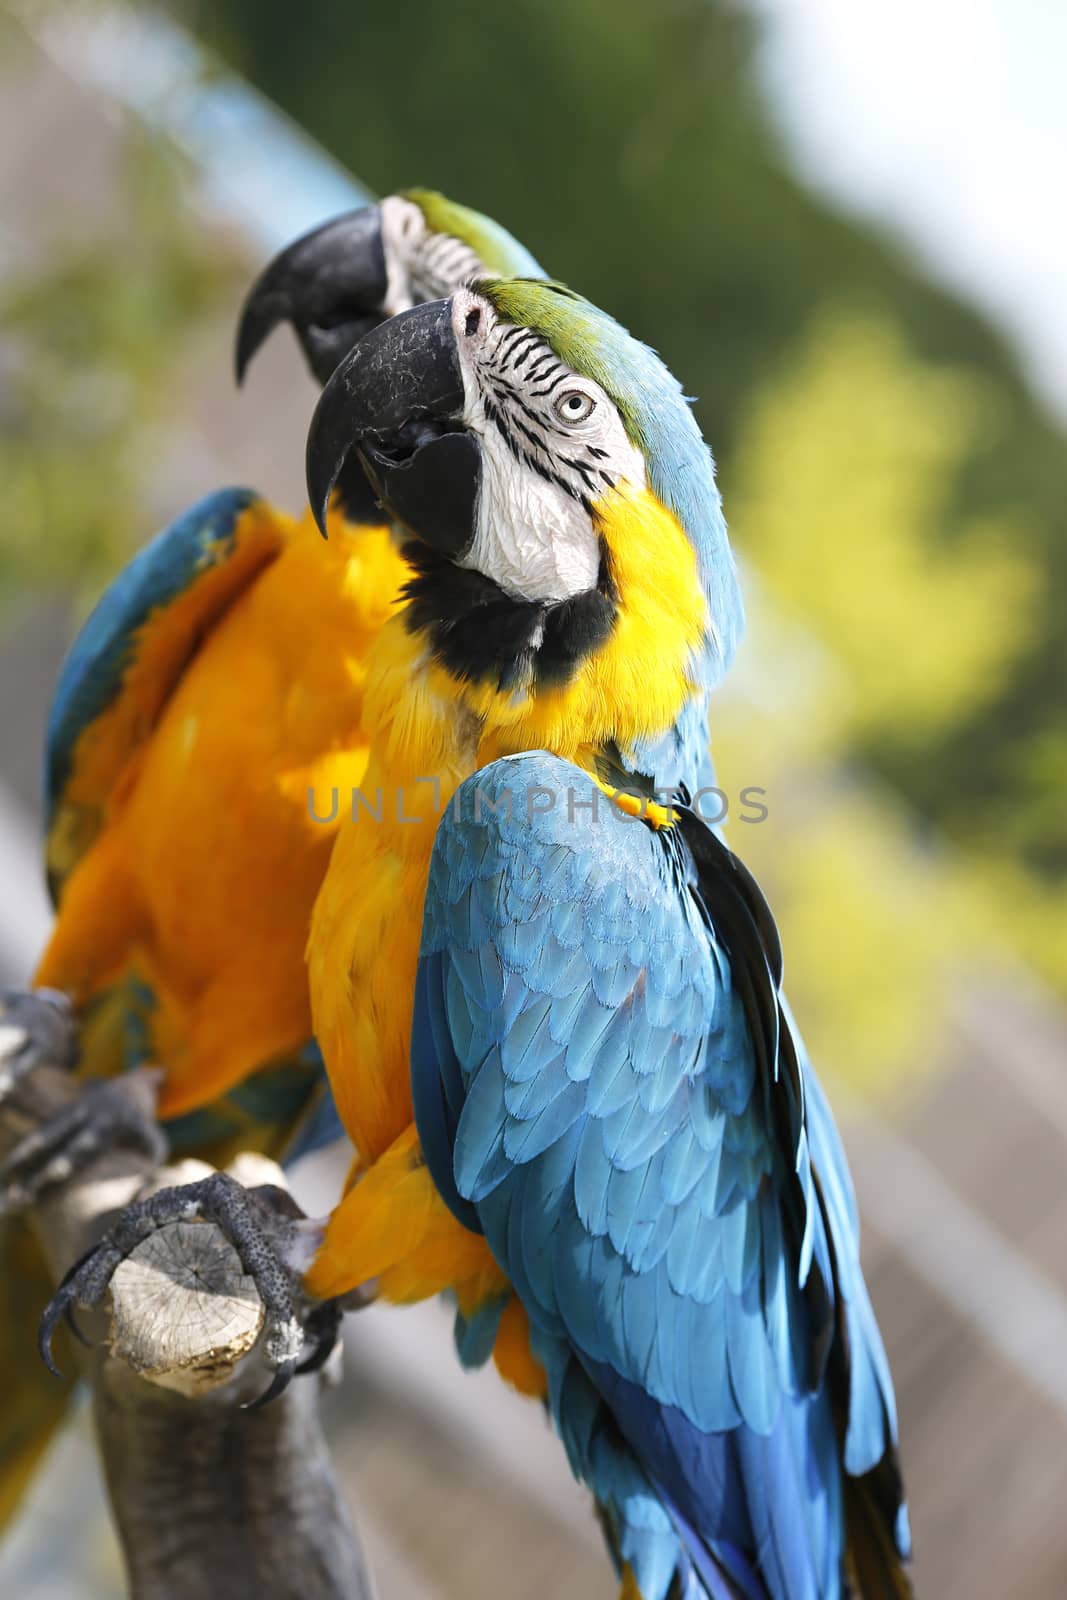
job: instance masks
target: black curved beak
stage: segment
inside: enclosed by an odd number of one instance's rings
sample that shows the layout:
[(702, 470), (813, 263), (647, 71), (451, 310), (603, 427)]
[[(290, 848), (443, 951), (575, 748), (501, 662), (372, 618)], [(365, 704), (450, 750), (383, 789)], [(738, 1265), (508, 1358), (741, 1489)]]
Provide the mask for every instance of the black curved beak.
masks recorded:
[(418, 537), (450, 557), (464, 553), (473, 539), (481, 470), (481, 450), (475, 438), (463, 428), (464, 387), (450, 299), (419, 305), (394, 317), (364, 337), (339, 366), (324, 389), (313, 416), (307, 442), (307, 482), (311, 507), (323, 532), (329, 495), (353, 452), (358, 452), (363, 468), (387, 510)]
[(324, 383), (358, 340), (382, 320), (387, 292), (387, 278), (379, 206), (371, 205), (338, 217), (298, 239), (272, 260), (247, 295), (238, 325), (235, 353), (236, 380), (240, 384), (254, 355), (278, 323), (286, 320), (292, 324), (311, 372), (319, 383)]

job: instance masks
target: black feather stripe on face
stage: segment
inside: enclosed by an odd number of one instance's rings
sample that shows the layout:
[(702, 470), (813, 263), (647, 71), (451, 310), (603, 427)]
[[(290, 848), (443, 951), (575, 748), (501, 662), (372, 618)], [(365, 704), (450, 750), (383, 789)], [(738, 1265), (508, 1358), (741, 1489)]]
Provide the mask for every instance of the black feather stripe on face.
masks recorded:
[(553, 457), (544, 447), (542, 440), (528, 429), (514, 416), (510, 418), (497, 401), (501, 398), (499, 392), (495, 400), (483, 394), (483, 408), (487, 419), (496, 429), (516, 460), (581, 504), (589, 515), (593, 514), (591, 502), (583, 492), (577, 492), (574, 487), (556, 472), (551, 464)]
[(478, 377), (482, 386), (481, 400), (486, 417), (517, 460), (579, 503), (592, 516), (594, 498), (616, 484), (616, 477), (601, 466), (605, 452), (593, 444), (574, 439), (567, 441), (567, 451), (560, 450), (560, 427), (550, 410), (554, 393), (575, 376), (557, 357), (543, 337), (522, 326), (500, 323), (478, 365)]
[(612, 633), (617, 613), (617, 596), (606, 548), (601, 540), (601, 569), (597, 587), (561, 601), (530, 601), (509, 594), (492, 579), (479, 572), (456, 566), (451, 560), (417, 541), (411, 541), (403, 551), (414, 573), (404, 588), (406, 630), (426, 635), (434, 658), (456, 679), (467, 682), (492, 682), (503, 691), (564, 685), (584, 659), (601, 647)]
[(417, 301), (434, 299), (446, 295), (458, 284), (484, 275), (484, 265), (475, 251), (453, 235), (442, 233), (428, 233), (418, 244), (409, 265), (410, 278), (414, 297)]

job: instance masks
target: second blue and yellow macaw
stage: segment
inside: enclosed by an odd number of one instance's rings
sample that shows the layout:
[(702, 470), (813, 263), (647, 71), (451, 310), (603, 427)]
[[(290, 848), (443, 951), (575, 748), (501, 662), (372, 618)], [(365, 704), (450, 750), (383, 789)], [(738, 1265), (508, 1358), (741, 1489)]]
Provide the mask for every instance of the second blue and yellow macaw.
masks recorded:
[(359, 1166), (306, 1280), (324, 1298), (375, 1278), (386, 1297), (405, 1301), (451, 1288), (460, 1304), (463, 1353), (475, 1360), (489, 1352), (519, 1385), (546, 1398), (574, 1470), (599, 1500), (627, 1600), (822, 1600), (906, 1595), (907, 1522), (897, 1465), (893, 1387), (859, 1267), (857, 1222), (846, 1163), (831, 1117), (782, 997), (778, 934), (760, 891), (699, 815), (708, 694), (729, 663), (741, 629), (741, 605), (710, 457), (677, 384), (654, 354), (586, 301), (555, 284), (488, 281), (397, 317), (363, 339), (326, 386), (309, 438), (309, 491), (318, 509), (355, 454), (410, 538), (404, 608), (383, 629), (368, 658), (363, 712), (370, 753), (358, 813), (342, 824), (312, 919), (308, 950), (314, 1026)]
[[(356, 464), (338, 486), (325, 544), (310, 514), (295, 521), (246, 489), (221, 490), (192, 508), (143, 549), (108, 590), (78, 636), (61, 674), (47, 732), (45, 787), (48, 872), (58, 916), (34, 982), (66, 993), (79, 1020), (83, 1072), (92, 1078), (145, 1060), (163, 1068), (160, 1111), (174, 1150), (223, 1164), (240, 1147), (294, 1155), (339, 1132), (313, 1042), (304, 955), (310, 911), (329, 859), (336, 828), (308, 797), (361, 783), (368, 754), (362, 723), (365, 659), (409, 572), (365, 478)], [(492, 220), (428, 191), (413, 190), (333, 221), (290, 247), (264, 273), (247, 299), (236, 344), (239, 376), (277, 322), (292, 321), (313, 375), (323, 384), (359, 336), (386, 317), (486, 271), (537, 273), (537, 262)], [(0, 1526), (10, 1515), (65, 1405), (65, 1395), (37, 1361), (32, 1334), (50, 1287), (47, 1272), (22, 1220), (0, 1223), (0, 1278), (6, 1291), (0, 1338), (6, 1397), (0, 1420)]]
[[(66, 992), (80, 1010), (131, 974), (151, 1004), (136, 1016), (142, 1053), (165, 1068), (160, 1110), (166, 1120), (213, 1102), (268, 1063), (291, 1059), (310, 1038), (310, 1019), (302, 961), (309, 912), (329, 855), (334, 830), (308, 796), (361, 781), (368, 754), (361, 721), (365, 659), (408, 573), (383, 513), (358, 468), (340, 484), (324, 545), (310, 515), (295, 523), (248, 490), (225, 490), (198, 504), (139, 553), (108, 591), (79, 636), (64, 666), (51, 711), (46, 754), (47, 859), (58, 919), (35, 982)], [(239, 373), (277, 320), (293, 319), (314, 375), (323, 383), (361, 334), (391, 314), (489, 269), (507, 273), (537, 271), (529, 252), (487, 219), (425, 191), (411, 191), (317, 229), (274, 261), (249, 297), (237, 341)]]

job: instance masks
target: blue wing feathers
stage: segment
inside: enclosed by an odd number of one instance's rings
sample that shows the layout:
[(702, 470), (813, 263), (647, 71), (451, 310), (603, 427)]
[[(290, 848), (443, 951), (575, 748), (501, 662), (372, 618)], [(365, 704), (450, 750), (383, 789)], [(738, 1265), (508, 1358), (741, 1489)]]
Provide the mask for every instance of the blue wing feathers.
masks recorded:
[(559, 1075), (562, 1086), (557, 1094), (531, 1117), (524, 1120), (509, 1116), (504, 1135), (504, 1149), (510, 1164), (522, 1166), (539, 1156), (570, 1128), (583, 1115), (586, 1096), (582, 1086), (571, 1081), (567, 1076), (561, 1061)]
[(443, 960), (438, 956), (420, 963), (415, 986), (411, 1049), (413, 1097), (421, 1148), (437, 1189), (457, 1219), (473, 1231), (481, 1231), (476, 1212), (471, 1200), (461, 1195), (454, 1174), (453, 1152), (460, 1105), (463, 1095), (459, 1063), (445, 1019)]
[[(427, 897), (412, 1059), (417, 1121), (434, 1177), (458, 1216), (471, 1209), (524, 1304), (549, 1374), (553, 1413), (575, 1468), (595, 1488), (624, 1555), (630, 1540), (644, 1600), (664, 1600), (673, 1571), (684, 1595), (763, 1595), (769, 1600), (829, 1600), (840, 1594), (844, 1535), (841, 1467), (864, 1472), (883, 1459), (894, 1438), (891, 1382), (859, 1267), (856, 1210), (836, 1129), (779, 998), (781, 950), (760, 893), (719, 844), (688, 849), (691, 826), (665, 837), (629, 823), (575, 821), (564, 806), (521, 819), (491, 805), (519, 782), (565, 795), (582, 777), (555, 758), (537, 754), (500, 761), (476, 777), (487, 812), (471, 820), (463, 789), (440, 826)], [(847, 1440), (838, 1442), (825, 1363), (811, 1352), (833, 1336), (833, 1316), (847, 1320)], [(709, 889), (697, 857), (708, 849)]]
[(457, 1353), (462, 1366), (468, 1369), (475, 1369), (482, 1366), (490, 1359), (499, 1328), (501, 1316), (508, 1299), (507, 1294), (487, 1299), (469, 1318), (457, 1311), (454, 1328), (454, 1336)]

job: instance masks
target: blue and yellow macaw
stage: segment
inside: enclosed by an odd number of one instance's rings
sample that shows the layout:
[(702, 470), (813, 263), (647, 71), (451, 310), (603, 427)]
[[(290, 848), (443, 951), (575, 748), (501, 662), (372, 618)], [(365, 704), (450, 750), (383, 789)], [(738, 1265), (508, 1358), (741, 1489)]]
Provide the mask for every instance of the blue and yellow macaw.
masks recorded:
[[(139, 553), (107, 592), (77, 640), (64, 666), (49, 721), (46, 762), (47, 861), (58, 917), (35, 982), (65, 992), (80, 1010), (132, 973), (151, 1008), (137, 1011), (142, 1053), (165, 1068), (160, 1113), (169, 1120), (225, 1096), (268, 1062), (289, 1060), (311, 1034), (302, 958), (309, 912), (332, 846), (334, 828), (307, 799), (336, 785), (359, 785), (368, 755), (362, 728), (364, 661), (409, 572), (374, 496), (358, 468), (341, 481), (324, 545), (310, 516), (294, 523), (248, 490), (224, 490), (195, 506)], [(259, 280), (246, 305), (238, 337), (239, 374), (277, 320), (293, 320), (314, 375), (323, 383), (360, 335), (385, 317), (493, 265), (497, 272), (537, 270), (529, 254), (489, 219), (417, 190), (332, 222), (284, 252)]]
[(857, 1217), (846, 1162), (828, 1107), (782, 995), (781, 954), (773, 919), (754, 881), (701, 818), (699, 790), (708, 778), (706, 699), (730, 662), (742, 627), (741, 604), (710, 456), (677, 383), (654, 354), (577, 294), (546, 282), (484, 281), (401, 315), (364, 337), (326, 385), (308, 440), (309, 490), (319, 514), (354, 455), (409, 536), (405, 605), (381, 632), (368, 658), (363, 717), (370, 753), (356, 811), (342, 824), (312, 918), (308, 949), (313, 1024), (359, 1168), (331, 1218), (306, 1283), (324, 1298), (377, 1278), (384, 1296), (404, 1301), (450, 1288), (459, 1300), (461, 1354), (496, 1361), (519, 1386), (546, 1399), (574, 1471), (598, 1500), (627, 1600), (824, 1600), (907, 1595), (908, 1531), (898, 1468), (893, 1385), (859, 1265)]
[[(308, 796), (361, 783), (368, 755), (362, 725), (365, 660), (409, 572), (375, 496), (356, 463), (337, 486), (324, 544), (310, 514), (295, 522), (247, 489), (226, 489), (197, 504), (138, 553), (93, 611), (64, 664), (48, 724), (45, 783), (48, 873), (58, 918), (34, 982), (69, 996), (81, 1027), (82, 1071), (95, 1078), (145, 1060), (163, 1069), (159, 1110), (174, 1150), (224, 1164), (239, 1147), (293, 1156), (340, 1132), (313, 1042), (304, 955), (310, 912), (332, 849), (335, 826)], [(246, 301), (237, 340), (238, 377), (277, 322), (292, 322), (313, 375), (323, 384), (357, 339), (385, 317), (485, 272), (538, 273), (533, 256), (493, 221), (428, 191), (409, 191), (330, 222), (284, 251), (262, 275)], [(0, 1227), (0, 1276), (9, 1300), (0, 1328), (0, 1360), (8, 1383), (0, 1434), (0, 1525), (9, 1516), (67, 1398), (34, 1357), (32, 1331), (49, 1291), (48, 1275), (23, 1222)]]

